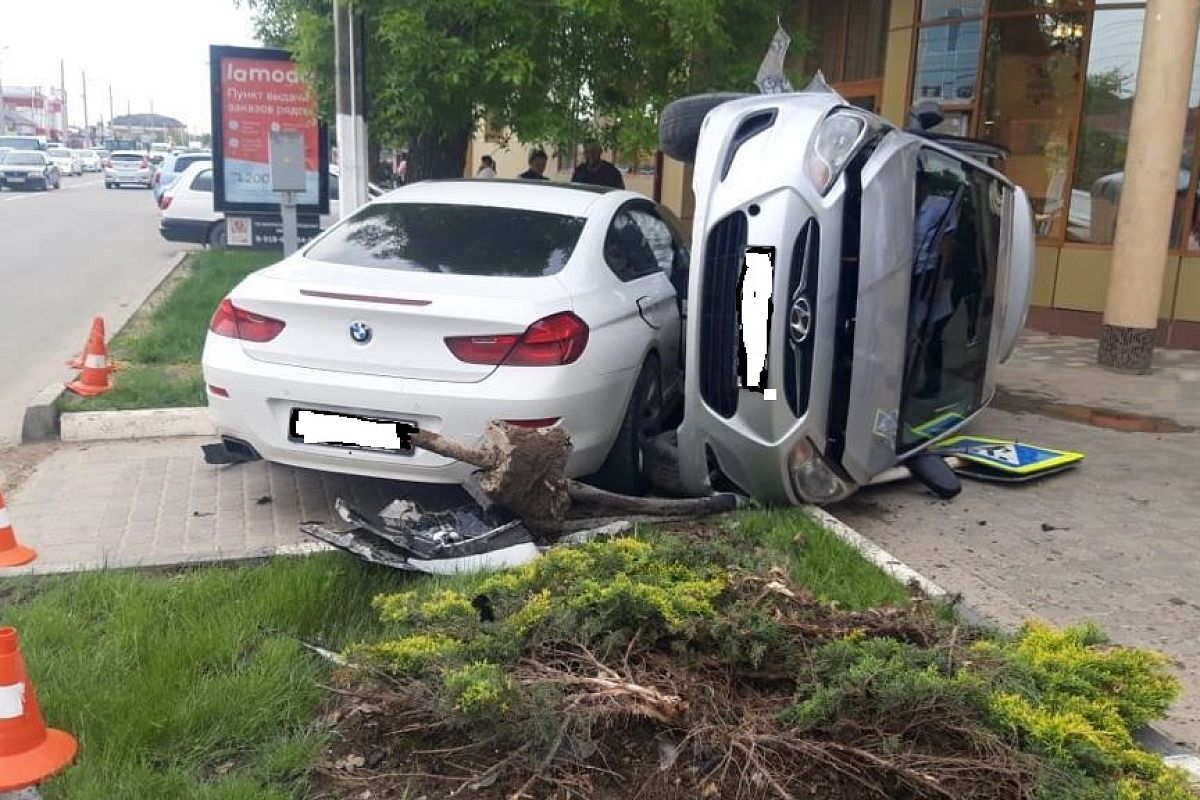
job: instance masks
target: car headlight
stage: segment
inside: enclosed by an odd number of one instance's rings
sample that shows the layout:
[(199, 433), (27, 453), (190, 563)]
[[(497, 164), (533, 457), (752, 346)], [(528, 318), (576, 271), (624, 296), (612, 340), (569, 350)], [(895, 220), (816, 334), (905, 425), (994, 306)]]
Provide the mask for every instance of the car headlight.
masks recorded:
[(808, 440), (801, 440), (792, 447), (788, 456), (788, 470), (794, 493), (803, 501), (818, 504), (834, 500), (845, 493), (846, 487), (842, 480), (828, 467), (822, 457)]
[(809, 146), (805, 161), (805, 169), (809, 179), (821, 195), (826, 194), (864, 143), (871, 127), (864, 115), (847, 108), (839, 108), (831, 112), (818, 126)]

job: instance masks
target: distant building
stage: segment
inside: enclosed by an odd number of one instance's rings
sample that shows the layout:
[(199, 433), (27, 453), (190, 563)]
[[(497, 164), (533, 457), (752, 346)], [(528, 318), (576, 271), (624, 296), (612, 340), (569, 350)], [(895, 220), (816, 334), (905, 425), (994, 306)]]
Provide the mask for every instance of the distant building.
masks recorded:
[(112, 137), (118, 139), (132, 139), (144, 142), (171, 142), (177, 144), (185, 144), (189, 137), (187, 126), (182, 122), (171, 117), (159, 114), (146, 113), (117, 116), (111, 122)]
[(0, 110), (0, 134), (7, 134), (33, 136), (37, 134), (37, 124), (29, 118), (5, 108)]
[[(0, 121), (0, 130), (10, 132), (44, 136), (52, 140), (59, 140), (63, 134), (63, 116), (64, 104), (57, 91), (34, 86), (11, 86), (5, 85), (0, 96), (0, 110), (7, 112)], [(32, 124), (33, 130), (14, 130), (19, 123), (27, 128)]]

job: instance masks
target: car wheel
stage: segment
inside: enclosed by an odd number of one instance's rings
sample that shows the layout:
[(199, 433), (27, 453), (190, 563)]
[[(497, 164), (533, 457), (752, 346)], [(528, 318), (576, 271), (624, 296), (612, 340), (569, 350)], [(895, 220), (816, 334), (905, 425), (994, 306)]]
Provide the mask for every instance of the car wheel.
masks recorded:
[(751, 96), (745, 93), (724, 92), (703, 94), (680, 98), (669, 103), (663, 110), (660, 118), (659, 147), (666, 155), (689, 164), (694, 160), (700, 131), (704, 119), (708, 112), (719, 105), (729, 101)]
[(61, 189), (61, 176), (57, 178), (56, 178), (54, 186), (55, 189)]
[(226, 227), (223, 220), (216, 223), (210, 228), (208, 238), (208, 243), (211, 248), (222, 250), (227, 248), (227, 234)]
[(589, 480), (601, 488), (626, 494), (643, 494), (650, 486), (648, 449), (660, 430), (663, 410), (661, 371), (657, 357), (652, 354), (643, 364), (615, 441), (603, 465)]

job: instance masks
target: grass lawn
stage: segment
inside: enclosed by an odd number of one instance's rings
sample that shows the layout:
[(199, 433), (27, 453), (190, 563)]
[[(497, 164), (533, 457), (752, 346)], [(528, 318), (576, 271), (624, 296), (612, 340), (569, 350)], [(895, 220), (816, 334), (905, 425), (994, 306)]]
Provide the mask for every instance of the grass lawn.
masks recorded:
[(277, 254), (260, 252), (209, 251), (194, 253), (109, 343), (109, 354), (120, 368), (113, 376), (114, 390), (95, 398), (83, 398), (67, 392), (59, 403), (63, 411), (82, 411), (168, 407), (204, 406), (206, 399), (199, 363), (209, 320), (218, 303), (246, 275), (277, 260)]
[[(468, 591), (487, 576), (412, 577), (367, 566), (338, 553), (247, 566), (198, 568), (176, 573), (122, 571), (47, 578), (19, 578), (0, 583), (0, 625), (15, 625), (47, 720), (79, 737), (81, 750), (76, 765), (42, 787), (47, 800), (86, 800), (115, 796), (127, 800), (235, 800), (315, 797), (310, 780), (328, 731), (319, 724), (323, 704), (332, 698), (321, 686), (329, 679), (330, 665), (296, 643), (296, 637), (334, 649), (379, 638), (383, 627), (370, 601), (375, 595), (410, 588), (429, 598), (448, 589)], [(861, 559), (849, 548), (797, 510), (740, 512), (726, 520), (729, 558), (759, 567), (784, 566), (818, 596), (852, 608), (906, 600), (904, 588)]]
[(15, 579), (0, 583), (0, 624), (16, 626), (44, 714), (52, 725), (75, 734), (81, 744), (77, 764), (41, 787), (46, 800), (88, 800), (105, 797), (127, 800), (265, 800), (306, 797), (310, 769), (325, 738), (318, 721), (331, 665), (298, 644), (296, 637), (335, 649), (351, 644), (377, 627), (370, 597), (407, 580), (395, 572), (370, 568), (344, 556), (326, 554), (247, 566), (198, 568), (177, 573), (122, 571), (37, 579)]

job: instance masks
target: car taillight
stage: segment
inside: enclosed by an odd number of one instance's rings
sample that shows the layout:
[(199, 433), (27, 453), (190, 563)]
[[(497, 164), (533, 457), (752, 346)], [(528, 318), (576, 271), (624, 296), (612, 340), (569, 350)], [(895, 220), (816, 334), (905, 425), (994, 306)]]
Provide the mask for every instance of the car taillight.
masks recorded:
[(167, 210), (171, 204), (172, 200), (172, 195), (164, 194), (160, 199), (159, 205), (161, 210)]
[(113, 162), (109, 159), (105, 159), (103, 163), (104, 167), (109, 169), (113, 168)]
[(522, 335), (507, 334), (488, 336), (446, 337), (445, 342), (456, 358), (467, 363), (491, 365), (520, 366), (553, 366), (570, 364), (577, 360), (585, 349), (590, 333), (585, 322), (571, 312), (562, 312), (542, 319), (530, 325)]
[(256, 342), (266, 342), (272, 340), (284, 329), (285, 325), (283, 321), (249, 312), (234, 305), (228, 297), (219, 304), (210, 322), (209, 330), (215, 334), (241, 340)]
[(149, 162), (147, 159), (143, 158), (140, 164), (140, 169), (145, 169), (149, 167)]

